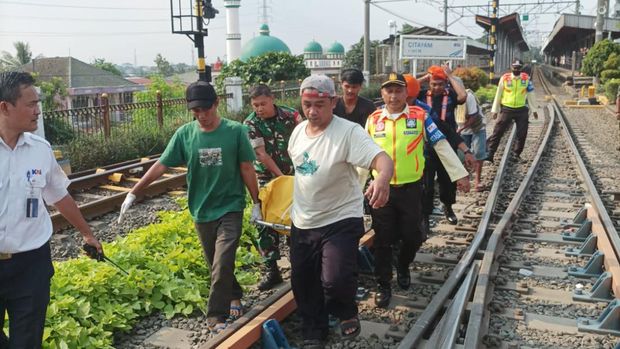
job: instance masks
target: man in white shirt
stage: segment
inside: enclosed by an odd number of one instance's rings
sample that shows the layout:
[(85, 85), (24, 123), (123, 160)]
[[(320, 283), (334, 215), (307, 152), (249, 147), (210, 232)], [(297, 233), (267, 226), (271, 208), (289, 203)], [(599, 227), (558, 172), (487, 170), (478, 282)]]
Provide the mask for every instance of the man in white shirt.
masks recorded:
[(392, 175), (393, 164), (389, 156), (377, 146), (360, 125), (333, 115), (333, 109), (336, 103), (334, 82), (326, 75), (312, 75), (303, 81), (300, 88), (302, 109), (307, 119), (297, 126), (290, 137), (288, 150), (295, 168), (290, 257), (292, 270), (291, 281), (294, 294), (303, 323), (304, 348), (310, 349), (323, 348), (322, 342), (328, 334), (328, 313), (341, 319), (340, 327), (343, 337), (353, 337), (361, 332), (355, 296), (357, 285), (357, 250), (359, 238), (364, 234), (363, 217), (363, 198), (356, 167), (371, 168), (378, 172), (365, 194), (371, 206), (378, 208), (384, 206), (389, 197), (389, 182)]
[[(66, 188), (70, 182), (57, 163), (49, 143), (43, 139), (30, 133), (36, 130), (40, 111), (38, 105), (39, 97), (33, 86), (34, 80), (29, 73), (3, 72), (0, 76), (0, 349), (11, 348), (21, 348), (28, 349), (41, 347), (47, 306), (49, 302), (50, 280), (54, 273), (49, 242), (52, 232), (52, 223), (44, 202), (51, 204), (82, 234), (85, 243), (96, 248), (99, 253), (103, 253), (101, 245), (92, 232)], [(3, 330), (6, 311), (10, 322), (8, 339)]]

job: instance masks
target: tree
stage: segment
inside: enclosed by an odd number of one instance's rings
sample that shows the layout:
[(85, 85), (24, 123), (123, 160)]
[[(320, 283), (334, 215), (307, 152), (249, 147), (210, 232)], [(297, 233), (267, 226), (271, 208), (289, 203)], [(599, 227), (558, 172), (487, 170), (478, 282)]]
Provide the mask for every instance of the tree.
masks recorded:
[(620, 54), (620, 44), (612, 42), (608, 40), (601, 40), (593, 45), (586, 55), (583, 61), (581, 70), (583, 74), (591, 76), (599, 76), (601, 72), (604, 68), (604, 63), (613, 53)]
[(402, 28), (400, 32), (403, 34), (408, 34), (414, 31), (415, 29), (416, 28), (407, 23), (403, 23)]
[[(346, 53), (343, 64), (343, 68), (355, 68), (363, 70), (364, 42), (363, 36), (359, 42), (351, 46), (351, 48)], [(369, 42), (371, 43), (370, 52), (370, 74), (376, 74), (376, 49), (380, 42), (377, 40)]]
[(95, 58), (93, 62), (92, 61), (92, 65), (98, 68), (109, 72), (116, 75), (120, 76), (124, 75), (122, 73), (113, 63), (105, 61), (105, 59), (103, 58)]
[(171, 65), (169, 61), (168, 61), (159, 53), (158, 53), (154, 61), (155, 65), (156, 63), (157, 73), (160, 75), (166, 77), (170, 76), (174, 74), (174, 70)]
[(0, 59), (0, 67), (3, 70), (11, 70), (16, 69), (20, 67), (25, 64), (29, 63), (32, 59), (32, 53), (28, 43), (20, 41), (15, 41), (13, 45), (16, 51), (15, 56), (8, 52), (3, 51)]
[(238, 76), (242, 78), (246, 86), (254, 85), (261, 82), (269, 84), (283, 80), (296, 80), (306, 78), (310, 73), (306, 67), (302, 55), (297, 56), (284, 52), (271, 52), (248, 59), (245, 63), (239, 60), (235, 60), (229, 64), (223, 66), (222, 70), (216, 81), (216, 85), (220, 90), (223, 86), (223, 82), (226, 77)]

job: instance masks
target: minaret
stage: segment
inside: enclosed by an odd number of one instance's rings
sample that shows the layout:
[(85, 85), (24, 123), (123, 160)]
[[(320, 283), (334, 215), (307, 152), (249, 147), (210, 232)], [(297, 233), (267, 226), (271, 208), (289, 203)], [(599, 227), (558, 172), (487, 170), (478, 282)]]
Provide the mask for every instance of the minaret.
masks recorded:
[(226, 9), (227, 35), (226, 42), (227, 63), (229, 63), (239, 58), (241, 50), (241, 36), (239, 26), (239, 9), (241, 0), (225, 0), (224, 5)]

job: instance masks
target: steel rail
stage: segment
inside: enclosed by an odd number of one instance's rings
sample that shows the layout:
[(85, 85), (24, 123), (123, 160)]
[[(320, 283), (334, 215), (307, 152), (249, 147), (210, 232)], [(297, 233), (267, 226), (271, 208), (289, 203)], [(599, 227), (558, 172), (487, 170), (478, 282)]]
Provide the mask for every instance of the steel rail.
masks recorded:
[(493, 283), (491, 279), (492, 269), (495, 264), (495, 260), (503, 250), (503, 235), (512, 224), (518, 210), (525, 197), (528, 190), (533, 183), (534, 175), (539, 166), (542, 155), (546, 148), (554, 125), (555, 117), (552, 107), (548, 106), (549, 121), (547, 129), (529, 168), (519, 187), (492, 233), (487, 244), (479, 271), (470, 312), (470, 313), (464, 345), (465, 348), (479, 348), (483, 328), (482, 324), (486, 314), (485, 310)]
[(146, 161), (143, 159), (155, 159), (159, 158), (161, 154), (154, 154), (156, 155), (146, 156), (142, 158), (129, 160), (118, 163), (108, 165), (96, 168), (97, 169), (90, 169), (71, 173), (67, 175), (69, 179), (75, 179), (89, 175), (95, 174), (97, 170), (101, 169), (105, 170), (109, 170), (120, 167), (134, 164)]
[(104, 184), (109, 182), (108, 177), (115, 173), (120, 173), (127, 174), (132, 170), (140, 167), (144, 167), (144, 173), (159, 159), (157, 158), (140, 162), (124, 165), (117, 167), (112, 167), (98, 173), (94, 173), (72, 179), (68, 189), (70, 191), (76, 191), (85, 189), (89, 189), (98, 185)]
[(416, 348), (418, 344), (426, 333), (435, 322), (436, 318), (444, 308), (446, 303), (453, 294), (470, 267), (486, 236), (491, 217), (495, 208), (504, 173), (507, 166), (510, 149), (514, 140), (517, 128), (513, 127), (508, 140), (489, 194), (488, 199), (483, 210), (483, 214), (475, 236), (470, 245), (454, 268), (452, 272), (424, 310), (397, 348), (400, 349), (407, 349)]

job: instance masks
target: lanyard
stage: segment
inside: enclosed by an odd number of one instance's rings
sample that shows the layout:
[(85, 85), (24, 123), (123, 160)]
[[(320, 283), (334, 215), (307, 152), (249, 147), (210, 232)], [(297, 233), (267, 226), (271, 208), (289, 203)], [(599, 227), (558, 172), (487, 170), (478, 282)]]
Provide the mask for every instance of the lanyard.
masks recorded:
[[(446, 121), (447, 108), (448, 100), (448, 94), (447, 90), (444, 90), (443, 95), (441, 109), (441, 114), (440, 118), (442, 121)], [(432, 109), (432, 95), (431, 90), (427, 91), (427, 103)]]

